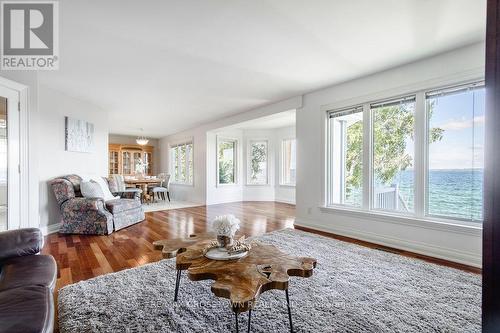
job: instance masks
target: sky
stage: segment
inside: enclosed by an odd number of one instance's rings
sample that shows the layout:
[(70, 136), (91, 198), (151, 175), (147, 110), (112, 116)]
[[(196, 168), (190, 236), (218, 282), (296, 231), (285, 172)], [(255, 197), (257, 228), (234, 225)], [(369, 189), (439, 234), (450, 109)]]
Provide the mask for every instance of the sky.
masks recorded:
[(430, 128), (437, 127), (442, 128), (444, 132), (442, 140), (431, 144), (429, 148), (429, 165), (430, 169), (458, 169), (483, 168), (484, 152), (484, 122), (485, 100), (485, 90), (483, 88), (467, 92), (440, 97), (436, 99), (434, 113), (429, 123)]

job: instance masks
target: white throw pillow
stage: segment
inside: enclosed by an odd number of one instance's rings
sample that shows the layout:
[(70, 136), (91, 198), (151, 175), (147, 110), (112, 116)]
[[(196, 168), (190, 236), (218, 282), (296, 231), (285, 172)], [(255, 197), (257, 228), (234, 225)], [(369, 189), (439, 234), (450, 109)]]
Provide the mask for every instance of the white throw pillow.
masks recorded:
[(104, 195), (103, 199), (106, 201), (118, 199), (120, 199), (119, 195), (115, 197), (110, 191), (107, 183), (102, 177), (98, 176), (94, 176), (90, 179), (92, 180), (99, 184)]
[(103, 192), (100, 185), (97, 182), (93, 181), (82, 181), (80, 185), (80, 189), (83, 197), (88, 198), (103, 198), (104, 196)]

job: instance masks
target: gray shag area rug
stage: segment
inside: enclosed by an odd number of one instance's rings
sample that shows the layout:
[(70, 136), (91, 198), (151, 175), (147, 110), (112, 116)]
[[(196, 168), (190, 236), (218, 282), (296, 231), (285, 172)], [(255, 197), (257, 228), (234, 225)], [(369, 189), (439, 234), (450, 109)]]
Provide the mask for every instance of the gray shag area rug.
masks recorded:
[[(428, 263), (423, 261), (286, 228), (257, 238), (261, 241), (272, 244), (293, 255), (316, 257), (318, 264), (313, 276), (309, 278), (292, 277), (289, 288), (295, 332), (479, 332), (481, 320), (481, 279), (479, 275)], [(235, 331), (235, 320), (227, 300), (215, 297), (210, 290), (211, 281), (191, 282), (183, 272), (178, 303), (173, 302), (175, 278), (175, 260), (163, 260), (156, 263), (94, 278), (64, 287), (59, 291), (59, 326), (61, 332), (192, 332), (216, 333)], [(264, 293), (252, 315), (252, 332), (289, 332), (285, 292), (273, 290)], [(240, 331), (246, 331), (247, 313), (239, 315)]]

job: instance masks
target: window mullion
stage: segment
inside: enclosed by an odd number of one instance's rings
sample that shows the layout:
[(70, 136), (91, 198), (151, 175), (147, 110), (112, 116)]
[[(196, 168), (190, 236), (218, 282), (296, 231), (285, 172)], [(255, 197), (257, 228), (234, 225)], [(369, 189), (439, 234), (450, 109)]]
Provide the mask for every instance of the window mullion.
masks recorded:
[(369, 104), (364, 104), (363, 107), (363, 198), (362, 207), (365, 211), (371, 209), (372, 205), (372, 143), (373, 139), (372, 132), (372, 119)]
[(414, 195), (415, 213), (417, 217), (423, 217), (425, 214), (425, 203), (426, 181), (426, 170), (427, 132), (427, 120), (425, 102), (425, 95), (423, 91), (416, 94), (415, 115), (414, 135), (415, 153), (414, 169), (415, 175), (415, 191)]
[(333, 186), (332, 185), (332, 162), (333, 158), (332, 141), (332, 123), (331, 125), (332, 120), (327, 116), (327, 124), (326, 131), (327, 135), (326, 138), (327, 161), (326, 165), (327, 169), (325, 173), (325, 176), (327, 180), (325, 198), (324, 204), (327, 206), (331, 204), (333, 200), (332, 199)]

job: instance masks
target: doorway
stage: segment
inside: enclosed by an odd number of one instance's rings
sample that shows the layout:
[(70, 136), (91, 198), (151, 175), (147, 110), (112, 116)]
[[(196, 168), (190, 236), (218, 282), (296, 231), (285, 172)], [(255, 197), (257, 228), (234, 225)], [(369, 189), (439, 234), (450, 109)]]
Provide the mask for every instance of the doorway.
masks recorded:
[(20, 140), (19, 103), (19, 92), (0, 85), (0, 231), (7, 230), (16, 229), (20, 227), (20, 213), (19, 209), (20, 205), (19, 175), (20, 169)]

